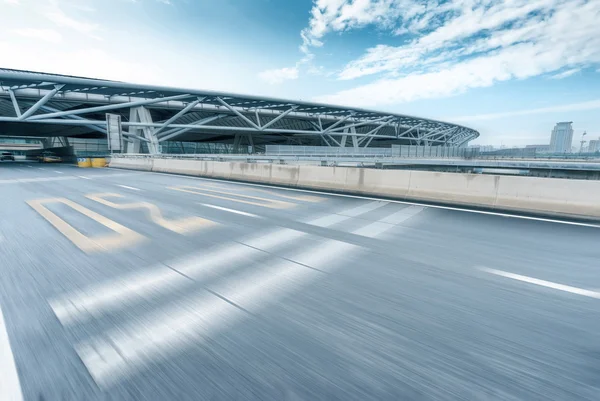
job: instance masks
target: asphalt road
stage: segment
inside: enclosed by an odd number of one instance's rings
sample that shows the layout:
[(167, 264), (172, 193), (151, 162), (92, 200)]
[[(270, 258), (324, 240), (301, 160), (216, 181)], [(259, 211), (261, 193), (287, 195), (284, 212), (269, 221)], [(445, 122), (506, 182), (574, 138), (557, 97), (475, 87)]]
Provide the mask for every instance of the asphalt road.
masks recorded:
[(19, 163), (0, 164), (0, 400), (55, 401), (84, 400), (600, 400), (600, 228), (484, 214), (384, 201), (377, 201), (133, 171)]

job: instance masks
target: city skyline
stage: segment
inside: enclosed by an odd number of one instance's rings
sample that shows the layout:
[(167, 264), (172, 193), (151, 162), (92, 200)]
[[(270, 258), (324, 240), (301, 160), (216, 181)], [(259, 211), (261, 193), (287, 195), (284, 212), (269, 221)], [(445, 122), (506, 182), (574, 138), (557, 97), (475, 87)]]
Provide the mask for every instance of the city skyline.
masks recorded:
[[(600, 136), (595, 137), (589, 135), (585, 130), (578, 136), (573, 129), (573, 135), (570, 144), (571, 144), (569, 148), (571, 153), (580, 152), (595, 152), (600, 151)], [(544, 142), (527, 144), (523, 146), (509, 146), (502, 144), (480, 144), (474, 141), (468, 147), (478, 147), (487, 151), (511, 148), (524, 148), (528, 149), (535, 148), (538, 153), (566, 153), (564, 152), (552, 152), (551, 146), (552, 140), (552, 131), (548, 137), (548, 141)]]
[[(571, 152), (587, 151), (592, 152), (600, 151), (600, 134), (594, 138), (594, 135), (589, 135), (585, 129), (578, 136), (577, 131), (573, 130), (571, 138), (568, 142), (570, 145), (568, 148), (570, 153)], [(547, 141), (545, 142), (525, 144), (524, 146), (507, 146), (503, 144), (480, 144), (475, 141), (472, 142), (470, 146), (475, 147), (501, 149), (512, 147), (513, 148), (536, 148), (538, 152), (565, 153), (564, 151), (553, 151), (552, 146), (552, 139), (554, 130), (558, 124), (562, 124), (565, 122), (558, 122), (551, 131)], [(573, 122), (568, 122), (569, 124), (573, 124)]]
[(600, 25), (600, 2), (585, 0), (516, 0), (512, 2), (444, 0), (434, 3), (423, 0), (300, 0), (292, 2), (280, 0), (193, 2), (188, 0), (0, 0), (5, 35), (0, 40), (0, 50), (5, 56), (2, 67), (162, 85), (226, 91), (357, 106), (460, 123), (482, 132), (476, 143), (521, 146), (544, 141), (555, 121), (574, 121), (575, 138), (585, 130), (589, 136), (600, 136)]

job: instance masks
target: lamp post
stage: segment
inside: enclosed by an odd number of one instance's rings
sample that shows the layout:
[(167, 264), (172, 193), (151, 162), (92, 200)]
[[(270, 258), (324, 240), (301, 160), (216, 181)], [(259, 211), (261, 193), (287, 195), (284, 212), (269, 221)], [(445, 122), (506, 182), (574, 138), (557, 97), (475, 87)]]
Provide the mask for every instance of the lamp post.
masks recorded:
[(584, 137), (588, 134), (584, 131), (583, 135), (582, 133), (582, 138), (580, 142), (580, 151), (579, 153), (581, 154), (583, 150), (583, 146), (586, 141), (585, 142)]

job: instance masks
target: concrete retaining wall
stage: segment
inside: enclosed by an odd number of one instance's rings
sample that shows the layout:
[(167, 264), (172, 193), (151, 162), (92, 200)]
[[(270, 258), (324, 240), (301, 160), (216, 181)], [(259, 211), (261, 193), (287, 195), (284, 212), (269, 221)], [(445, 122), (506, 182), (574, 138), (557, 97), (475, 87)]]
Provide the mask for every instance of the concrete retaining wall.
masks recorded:
[(127, 169), (139, 170), (148, 171), (152, 171), (154, 164), (154, 160), (150, 159), (138, 159), (116, 158), (112, 158), (109, 165), (111, 167)]
[(564, 217), (589, 218), (600, 220), (600, 181), (576, 180), (544, 178), (433, 172), (401, 170), (384, 170), (353, 168), (292, 165), (164, 159), (139, 159), (115, 158), (110, 163), (111, 167), (182, 174), (296, 187), (408, 200), (435, 202), (541, 214)]

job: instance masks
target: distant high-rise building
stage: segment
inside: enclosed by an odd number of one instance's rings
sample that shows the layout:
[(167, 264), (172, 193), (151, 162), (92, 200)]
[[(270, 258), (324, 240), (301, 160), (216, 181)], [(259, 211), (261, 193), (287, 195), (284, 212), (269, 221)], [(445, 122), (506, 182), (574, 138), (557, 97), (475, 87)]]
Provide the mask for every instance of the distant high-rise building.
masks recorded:
[(597, 140), (590, 140), (589, 143), (588, 148), (588, 152), (590, 152), (591, 153), (600, 151), (600, 138)]
[(555, 126), (552, 132), (550, 146), (549, 151), (553, 153), (570, 153), (572, 149), (573, 131), (572, 122), (558, 122)]

